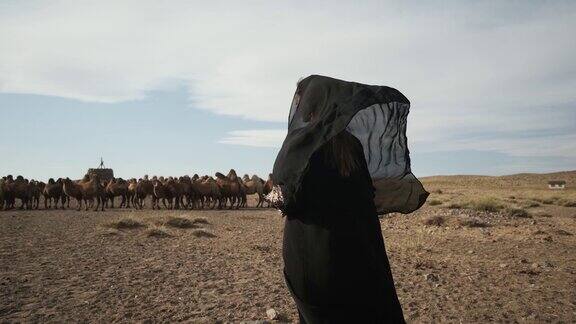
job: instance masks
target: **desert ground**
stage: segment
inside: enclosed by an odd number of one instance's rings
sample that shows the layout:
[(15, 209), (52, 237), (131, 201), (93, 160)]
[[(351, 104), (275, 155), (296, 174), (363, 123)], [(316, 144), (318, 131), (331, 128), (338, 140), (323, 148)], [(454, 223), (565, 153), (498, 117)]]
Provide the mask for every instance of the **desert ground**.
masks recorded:
[[(272, 209), (152, 211), (148, 210), (110, 209), (104, 212), (64, 210), (0, 211), (0, 322), (237, 322), (250, 321), (295, 322), (297, 318), (295, 307), (283, 280), (281, 251), (283, 218)], [(551, 174), (525, 174), (497, 177), (473, 176), (443, 176), (422, 178), (424, 185), (431, 194), (425, 207), (410, 215), (388, 214), (380, 219), (398, 293), (407, 321), (411, 323), (449, 322), (456, 323), (506, 322), (511, 323), (575, 323), (576, 317), (576, 171)], [(567, 180), (566, 190), (549, 190), (546, 181), (555, 179)]]

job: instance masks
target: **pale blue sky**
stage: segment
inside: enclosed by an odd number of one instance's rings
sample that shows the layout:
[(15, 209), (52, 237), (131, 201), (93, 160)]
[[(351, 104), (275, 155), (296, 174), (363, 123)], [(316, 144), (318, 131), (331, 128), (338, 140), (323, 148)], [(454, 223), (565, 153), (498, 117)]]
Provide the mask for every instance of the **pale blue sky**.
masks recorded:
[(239, 173), (269, 173), (285, 130), (288, 110), (297, 79), (314, 73), (355, 81), (396, 87), (412, 101), (408, 130), (413, 172), (418, 176), (441, 174), (506, 174), (520, 172), (544, 172), (576, 169), (576, 2), (486, 2), (470, 4), (447, 1), (440, 4), (368, 1), (361, 6), (347, 2), (321, 3), (252, 1), (207, 3), (191, 1), (102, 1), (53, 1), (0, 1), (0, 174), (18, 174), (41, 179), (61, 176), (80, 177), (87, 168), (97, 166), (100, 156), (122, 177), (208, 173), (236, 168)]

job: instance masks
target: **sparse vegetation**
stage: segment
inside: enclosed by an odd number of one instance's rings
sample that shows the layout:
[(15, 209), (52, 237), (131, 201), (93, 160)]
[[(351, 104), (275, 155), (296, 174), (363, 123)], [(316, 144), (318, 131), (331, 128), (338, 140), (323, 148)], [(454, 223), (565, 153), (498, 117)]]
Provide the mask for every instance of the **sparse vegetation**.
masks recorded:
[(438, 215), (434, 215), (424, 219), (423, 222), (425, 225), (432, 226), (442, 226), (445, 222), (445, 220), (443, 216)]
[(567, 202), (566, 202), (562, 205), (565, 207), (576, 207), (576, 201), (569, 201)]
[(171, 237), (172, 235), (166, 227), (162, 226), (153, 226), (146, 231), (147, 235), (147, 236), (152, 237), (163, 238), (167, 237)]
[(126, 217), (113, 222), (108, 225), (111, 227), (117, 229), (134, 229), (138, 228), (146, 226), (145, 225), (145, 224), (138, 220), (130, 217)]
[(540, 203), (549, 205), (554, 203), (555, 200), (551, 198), (534, 198), (532, 199)]
[(173, 227), (180, 228), (191, 228), (196, 227), (195, 225), (190, 219), (182, 217), (171, 217), (166, 221), (166, 225)]
[(541, 204), (535, 201), (528, 201), (523, 204), (523, 207), (528, 208), (532, 208), (541, 206), (539, 205)]
[(119, 231), (117, 229), (113, 228), (107, 228), (102, 231), (101, 235), (106, 236), (114, 236), (119, 234)]
[(212, 238), (216, 237), (216, 235), (204, 229), (198, 229), (193, 232), (193, 234), (197, 237), (203, 237)]
[(476, 217), (463, 217), (458, 219), (458, 223), (462, 226), (474, 228), (479, 228), (488, 227), (491, 225), (490, 224)]
[(526, 210), (519, 208), (508, 208), (506, 211), (506, 213), (510, 216), (514, 217), (531, 218), (531, 216)]
[(206, 218), (202, 217), (198, 217), (193, 220), (194, 225), (195, 224), (209, 224), (208, 220)]
[(431, 206), (441, 205), (443, 202), (441, 200), (435, 199), (430, 199), (432, 200), (428, 200), (428, 204)]
[(502, 204), (499, 203), (496, 199), (492, 198), (484, 198), (470, 202), (466, 205), (471, 209), (477, 210), (479, 211), (492, 212), (497, 212), (503, 208)]
[(451, 203), (445, 206), (445, 207), (449, 209), (458, 209), (463, 208), (461, 204), (457, 203)]

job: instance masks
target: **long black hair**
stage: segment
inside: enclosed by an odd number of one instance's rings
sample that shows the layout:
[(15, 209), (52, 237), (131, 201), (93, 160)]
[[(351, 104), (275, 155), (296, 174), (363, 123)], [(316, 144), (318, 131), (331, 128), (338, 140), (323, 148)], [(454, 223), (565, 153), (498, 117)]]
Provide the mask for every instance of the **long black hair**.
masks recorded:
[(358, 150), (358, 145), (356, 145), (357, 139), (351, 134), (345, 130), (335, 136), (326, 143), (326, 149), (324, 158), (327, 163), (337, 169), (339, 174), (343, 177), (349, 177), (355, 170), (359, 168), (361, 162), (360, 159), (362, 155)]

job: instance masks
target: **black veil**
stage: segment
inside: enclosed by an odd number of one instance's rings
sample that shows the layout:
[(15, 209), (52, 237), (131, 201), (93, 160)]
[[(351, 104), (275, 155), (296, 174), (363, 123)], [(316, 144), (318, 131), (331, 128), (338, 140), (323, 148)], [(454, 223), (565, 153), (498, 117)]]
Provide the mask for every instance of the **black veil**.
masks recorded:
[(333, 137), (345, 129), (356, 137), (362, 144), (367, 165), (372, 178), (375, 191), (375, 204), (379, 214), (393, 212), (410, 213), (421, 207), (429, 194), (415, 176), (411, 173), (409, 151), (407, 146), (406, 127), (410, 104), (409, 100), (399, 91), (389, 87), (368, 85), (340, 80), (318, 75), (313, 75), (299, 81), (289, 114), (288, 133), (275, 161), (272, 175), (274, 184), (280, 186), (284, 202), (281, 210), (288, 212), (296, 209), (301, 182), (307, 169), (309, 160), (313, 153)]

